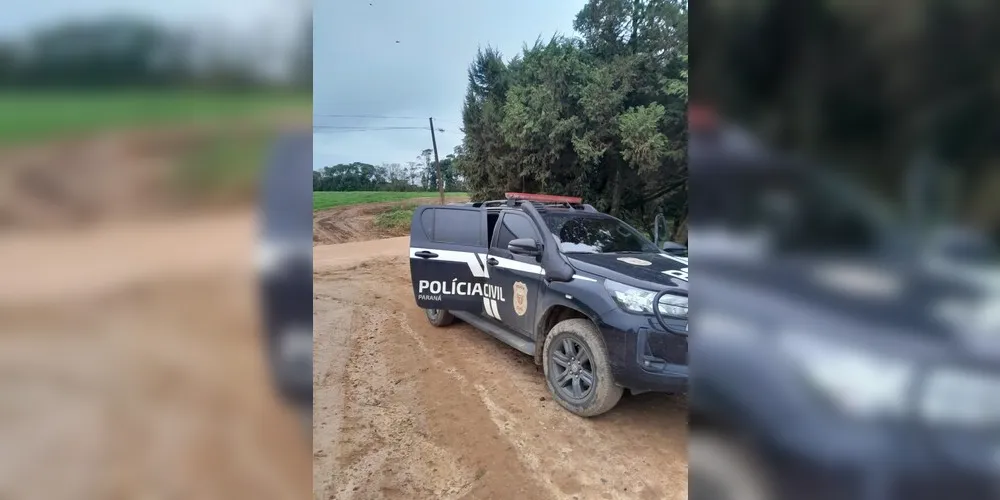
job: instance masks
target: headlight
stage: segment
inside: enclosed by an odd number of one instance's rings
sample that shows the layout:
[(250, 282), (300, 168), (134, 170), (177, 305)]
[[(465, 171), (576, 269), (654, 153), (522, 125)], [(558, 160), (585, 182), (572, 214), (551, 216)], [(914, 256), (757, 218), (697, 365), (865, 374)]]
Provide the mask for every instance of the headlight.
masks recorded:
[(940, 425), (956, 425), (974, 427), (990, 427), (1000, 422), (1000, 375), (949, 368), (936, 370), (928, 376), (919, 404), (921, 416), (928, 423)]
[[(653, 314), (653, 300), (658, 292), (633, 287), (610, 280), (605, 280), (604, 284), (610, 295), (621, 308), (629, 312), (641, 314)], [(666, 293), (661, 297), (658, 307), (661, 314), (671, 317), (686, 318), (688, 313), (688, 297)]]
[(260, 272), (267, 274), (280, 270), (281, 266), (290, 259), (300, 257), (311, 262), (311, 247), (280, 241), (269, 241), (265, 240), (258, 245), (255, 257), (257, 267)]
[(809, 382), (844, 412), (854, 416), (865, 417), (903, 414), (907, 407), (907, 398), (915, 374), (915, 363), (906, 360), (880, 355), (863, 347), (850, 346), (832, 339), (822, 338), (816, 335), (794, 332), (789, 332), (779, 336), (779, 345), (801, 371)]
[(256, 265), (259, 270), (265, 273), (269, 273), (278, 267), (284, 254), (287, 253), (287, 249), (273, 243), (268, 242), (264, 242), (257, 247), (256, 258)]
[(311, 362), (313, 353), (313, 333), (309, 325), (303, 327), (301, 325), (286, 328), (282, 333), (280, 340), (279, 349), (280, 356), (284, 359), (292, 361), (303, 361)]

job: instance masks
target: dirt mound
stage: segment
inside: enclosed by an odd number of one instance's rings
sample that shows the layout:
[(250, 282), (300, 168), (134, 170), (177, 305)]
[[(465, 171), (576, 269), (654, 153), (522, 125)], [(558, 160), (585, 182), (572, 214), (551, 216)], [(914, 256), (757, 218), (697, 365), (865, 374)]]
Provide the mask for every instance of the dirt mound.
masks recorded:
[[(314, 245), (336, 244), (360, 241), (364, 241), (409, 235), (409, 230), (408, 226), (392, 229), (380, 228), (374, 223), (377, 215), (398, 207), (410, 207), (422, 204), (429, 204), (439, 202), (439, 197), (428, 197), (426, 198), (415, 198), (402, 201), (341, 206), (314, 213), (313, 236)], [(446, 197), (446, 202), (464, 201), (465, 197)]]
[[(140, 219), (152, 215), (175, 214), (214, 205), (244, 205), (252, 203), (256, 184), (254, 175), (239, 175), (243, 171), (252, 172), (263, 163), (263, 158), (250, 160), (261, 163), (236, 172), (215, 153), (223, 147), (234, 149), (233, 143), (249, 143), (275, 134), (290, 123), (277, 122), (268, 124), (167, 126), (138, 130), (118, 130), (53, 141), (37, 145), (0, 149), (0, 229), (23, 228), (57, 228), (78, 227), (97, 222)], [(209, 186), (215, 191), (208, 192), (205, 183), (225, 173), (227, 183)], [(222, 200), (219, 191), (236, 189), (240, 192), (226, 192)]]
[(156, 186), (161, 185), (166, 169), (165, 153), (172, 149), (185, 147), (188, 139), (183, 133), (155, 135), (151, 134), (109, 133), (83, 140), (71, 140), (3, 153), (0, 162), (0, 226), (22, 226), (45, 227), (72, 225), (88, 222), (128, 210), (136, 211), (155, 204)]

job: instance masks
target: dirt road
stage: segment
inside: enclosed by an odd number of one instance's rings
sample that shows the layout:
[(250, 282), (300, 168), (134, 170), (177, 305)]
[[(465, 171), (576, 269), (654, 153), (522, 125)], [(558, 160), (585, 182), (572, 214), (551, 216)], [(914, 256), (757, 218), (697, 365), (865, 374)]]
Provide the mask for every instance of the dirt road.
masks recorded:
[(614, 411), (598, 419), (581, 419), (567, 412), (549, 398), (540, 370), (525, 356), (462, 323), (441, 329), (431, 327), (413, 301), (406, 257), (408, 237), (314, 247), (314, 498), (321, 500), (358, 498), (545, 499), (679, 499), (687, 497), (686, 408), (682, 397), (651, 394), (625, 398)]
[[(405, 227), (397, 230), (385, 230), (374, 226), (374, 220), (376, 215), (390, 208), (400, 206), (413, 206), (421, 204), (431, 204), (440, 202), (438, 197), (429, 197), (425, 198), (413, 198), (408, 200), (395, 202), (369, 203), (336, 207), (314, 213), (313, 235), (314, 245), (337, 244), (400, 236), (409, 232), (409, 228)], [(466, 197), (454, 197), (450, 196), (445, 198), (445, 202), (466, 201)]]
[(0, 294), (0, 440), (0, 498), (91, 499), (116, 498), (302, 498), (309, 490), (309, 453), (295, 415), (276, 400), (262, 350), (252, 252), (255, 235), (252, 210), (184, 219), (176, 218), (71, 231), (6, 234), (0, 236), (0, 283), (7, 285)]

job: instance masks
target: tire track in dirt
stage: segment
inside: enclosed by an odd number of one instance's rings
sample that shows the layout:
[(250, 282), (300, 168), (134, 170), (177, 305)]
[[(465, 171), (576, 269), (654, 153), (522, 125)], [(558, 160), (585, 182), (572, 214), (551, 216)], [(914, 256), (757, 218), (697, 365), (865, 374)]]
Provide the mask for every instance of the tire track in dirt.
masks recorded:
[[(541, 498), (534, 493), (531, 476), (522, 469), (513, 450), (494, 446), (474, 448), (470, 453), (455, 454), (454, 450), (473, 439), (486, 439), (497, 444), (503, 441), (481, 406), (479, 418), (468, 419), (469, 410), (475, 411), (477, 401), (474, 392), (454, 386), (449, 375), (440, 370), (432, 358), (421, 356), (414, 337), (405, 333), (405, 317), (394, 307), (384, 307), (392, 302), (375, 280), (381, 265), (367, 264), (328, 275), (316, 287), (316, 329), (333, 335), (317, 335), (317, 386), (314, 391), (316, 406), (314, 444), (316, 498), (500, 498), (497, 492), (507, 491), (523, 499)], [(347, 348), (337, 365), (326, 349), (337, 345)], [(369, 278), (364, 284), (351, 280), (360, 275)]]
[[(316, 321), (317, 361), (333, 345), (332, 338), (347, 337), (351, 352), (340, 377), (330, 376), (316, 389), (317, 425), (329, 424), (313, 438), (317, 455), (336, 451), (337, 460), (317, 461), (316, 498), (417, 498), (434, 493), (444, 498), (477, 498), (678, 499), (687, 497), (686, 406), (683, 397), (651, 394), (625, 398), (614, 411), (597, 419), (583, 419), (568, 413), (550, 399), (541, 373), (531, 359), (462, 323), (439, 329), (431, 326), (413, 302), (405, 252), (405, 238), (372, 243), (368, 251), (359, 243), (344, 246), (357, 258), (352, 262), (332, 258), (316, 264), (316, 312), (331, 321)], [(381, 478), (385, 489), (347, 488), (348, 482), (368, 473)], [(387, 253), (386, 245), (399, 246), (397, 256), (361, 262), (365, 255)], [(337, 385), (343, 387), (344, 406), (334, 406), (327, 396)], [(337, 311), (350, 311), (351, 322), (335, 321), (346, 313)], [(337, 373), (336, 364), (316, 369)], [(334, 253), (337, 246), (321, 247), (326, 254)], [(404, 478), (418, 478), (408, 486)]]

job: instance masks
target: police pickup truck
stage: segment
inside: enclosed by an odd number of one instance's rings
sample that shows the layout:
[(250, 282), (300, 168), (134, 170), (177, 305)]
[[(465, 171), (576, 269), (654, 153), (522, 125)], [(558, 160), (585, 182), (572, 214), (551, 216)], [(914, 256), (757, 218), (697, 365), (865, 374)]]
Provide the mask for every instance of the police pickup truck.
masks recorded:
[(505, 200), (452, 205), (427, 205), (416, 208), (411, 224), (410, 267), (415, 299), (433, 325), (443, 327), (458, 318), (530, 356), (542, 367), (553, 398), (572, 413), (588, 418), (612, 410), (627, 388), (632, 392), (684, 392), (688, 377), (688, 260), (664, 252), (625, 222), (597, 211), (577, 197), (508, 193)]
[(1000, 463), (1000, 334), (997, 290), (988, 277), (999, 275), (989, 247), (952, 233), (929, 247), (876, 196), (816, 163), (770, 150), (742, 129), (718, 120), (700, 125), (689, 119), (688, 153), (690, 202), (690, 240), (698, 253), (697, 332), (689, 347), (696, 364), (689, 381), (688, 487), (693, 500), (766, 499), (784, 500), (873, 499), (998, 499)]

